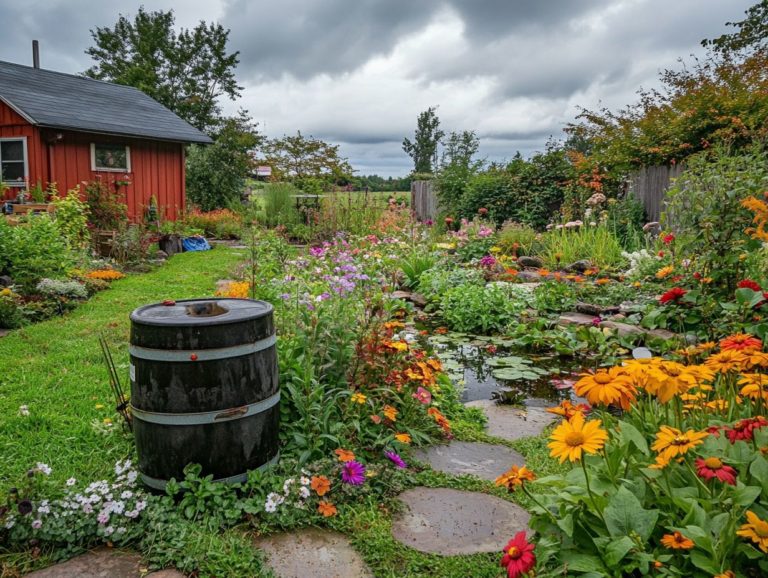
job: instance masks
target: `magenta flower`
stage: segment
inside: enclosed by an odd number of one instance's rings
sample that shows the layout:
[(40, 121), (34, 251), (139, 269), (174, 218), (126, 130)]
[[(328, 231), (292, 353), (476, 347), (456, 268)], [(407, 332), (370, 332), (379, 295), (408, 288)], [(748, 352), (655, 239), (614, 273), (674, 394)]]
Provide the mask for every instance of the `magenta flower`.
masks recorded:
[(407, 464), (403, 460), (396, 452), (392, 451), (385, 451), (384, 454), (397, 468), (403, 469), (407, 468)]
[(416, 389), (416, 392), (412, 394), (412, 397), (421, 403), (425, 405), (430, 404), (432, 399), (431, 394), (428, 390), (420, 386)]
[(491, 268), (495, 266), (497, 264), (497, 260), (491, 255), (487, 255), (483, 257), (482, 257), (480, 261), (480, 265), (483, 267), (487, 268)]
[(342, 471), (342, 482), (352, 485), (362, 485), (365, 480), (365, 466), (357, 461), (353, 460), (343, 464)]

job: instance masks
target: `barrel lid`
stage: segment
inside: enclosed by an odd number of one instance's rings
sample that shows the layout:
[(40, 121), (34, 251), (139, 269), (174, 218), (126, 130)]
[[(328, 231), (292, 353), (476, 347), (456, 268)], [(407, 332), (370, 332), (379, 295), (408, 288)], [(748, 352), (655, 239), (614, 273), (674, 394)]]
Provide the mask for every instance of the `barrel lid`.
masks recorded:
[(273, 306), (268, 302), (257, 300), (214, 297), (182, 300), (173, 302), (157, 303), (139, 307), (131, 313), (130, 318), (133, 323), (142, 325), (165, 326), (206, 326), (227, 324), (261, 318), (272, 314)]

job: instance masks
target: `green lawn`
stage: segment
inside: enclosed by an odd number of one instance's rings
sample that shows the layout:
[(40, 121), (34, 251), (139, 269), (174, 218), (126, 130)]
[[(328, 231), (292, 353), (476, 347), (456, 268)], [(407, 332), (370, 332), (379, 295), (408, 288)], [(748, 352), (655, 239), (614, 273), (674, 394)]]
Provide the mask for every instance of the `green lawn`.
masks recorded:
[[(116, 419), (113, 433), (100, 433), (98, 425), (105, 418), (115, 418), (107, 373), (98, 343), (98, 335), (103, 332), (107, 337), (127, 389), (127, 347), (129, 336), (129, 314), (137, 306), (166, 299), (178, 299), (211, 295), (216, 281), (227, 276), (238, 261), (243, 258), (242, 253), (220, 246), (212, 251), (177, 255), (153, 272), (127, 276), (62, 318), (57, 318), (19, 330), (0, 340), (0, 489), (16, 484), (25, 471), (40, 461), (53, 467), (52, 479), (63, 480), (73, 476), (83, 480), (101, 479), (116, 461), (132, 454), (130, 436), (120, 434)], [(29, 417), (21, 416), (18, 408), (23, 405), (29, 406)]]

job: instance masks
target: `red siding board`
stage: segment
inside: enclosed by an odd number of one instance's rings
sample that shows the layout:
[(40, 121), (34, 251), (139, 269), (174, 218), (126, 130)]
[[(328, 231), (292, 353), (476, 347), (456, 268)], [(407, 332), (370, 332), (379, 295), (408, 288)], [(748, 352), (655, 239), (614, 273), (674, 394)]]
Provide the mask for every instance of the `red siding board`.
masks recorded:
[[(152, 194), (156, 196), (163, 216), (167, 219), (176, 219), (180, 214), (178, 210), (184, 207), (184, 145), (157, 141), (109, 136), (67, 131), (42, 130), (29, 124), (9, 107), (0, 101), (0, 137), (27, 136), (29, 180), (32, 185), (39, 181), (44, 186), (54, 181), (60, 191), (66, 191), (86, 181), (100, 179), (114, 186), (115, 180), (129, 180), (130, 184), (121, 188), (131, 219), (141, 218)], [(126, 179), (124, 173), (91, 171), (90, 146), (92, 142), (116, 143), (129, 145), (131, 149), (131, 170)], [(58, 134), (63, 138), (56, 140)]]

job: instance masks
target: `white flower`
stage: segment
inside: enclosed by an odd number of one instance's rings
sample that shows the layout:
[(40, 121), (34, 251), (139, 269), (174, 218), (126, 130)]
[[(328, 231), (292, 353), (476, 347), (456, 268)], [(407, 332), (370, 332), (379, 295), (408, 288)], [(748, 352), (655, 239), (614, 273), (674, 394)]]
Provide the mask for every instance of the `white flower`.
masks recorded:
[(113, 532), (114, 534), (114, 527), (110, 526), (109, 525), (106, 529), (105, 527), (104, 534), (106, 536), (110, 536)]
[(83, 513), (87, 514), (91, 514), (93, 512), (93, 508), (91, 504), (89, 503), (85, 503), (82, 505), (82, 509)]
[(138, 476), (138, 474), (134, 469), (127, 474), (127, 480), (129, 484), (133, 484), (136, 480)]
[(10, 519), (6, 522), (5, 527), (7, 529), (12, 529), (15, 524), (15, 519)]
[(38, 514), (49, 514), (50, 512), (50, 506), (41, 504), (38, 508), (37, 510)]
[(277, 510), (277, 505), (273, 502), (272, 502), (268, 500), (265, 503), (264, 508), (265, 512), (269, 513), (273, 513)]
[(66, 486), (68, 486), (70, 487), (75, 485), (76, 484), (76, 480), (73, 476), (72, 478), (69, 478), (66, 482)]
[(283, 487), (283, 491), (285, 495), (288, 495), (291, 485), (295, 484), (295, 480), (294, 478), (290, 478), (285, 480)]
[(140, 512), (144, 510), (146, 508), (147, 502), (143, 500), (141, 500), (136, 502), (135, 507), (136, 511)]
[(45, 475), (50, 475), (52, 471), (52, 470), (47, 464), (40, 462), (39, 461), (36, 465), (36, 470), (44, 474)]
[(124, 500), (127, 500), (133, 497), (133, 492), (129, 490), (125, 490), (127, 491), (122, 492), (120, 497)]
[(103, 510), (98, 514), (97, 519), (97, 521), (102, 525), (106, 524), (109, 520), (109, 515), (108, 511), (104, 510)]
[(310, 492), (308, 488), (304, 486), (302, 486), (299, 491), (299, 496), (300, 494), (301, 498), (306, 499), (310, 496)]
[(132, 518), (132, 519), (138, 517), (139, 513), (137, 510), (129, 510), (124, 513), (125, 517)]
[(300, 481), (301, 485), (306, 486), (310, 484), (310, 479), (304, 476), (303, 475), (300, 479)]
[(31, 525), (33, 529), (40, 529), (42, 526), (42, 521), (39, 519), (35, 519), (31, 524)]
[(25, 417), (30, 415), (30, 413), (29, 409), (27, 405), (21, 405), (19, 408), (19, 413), (20, 415)]

